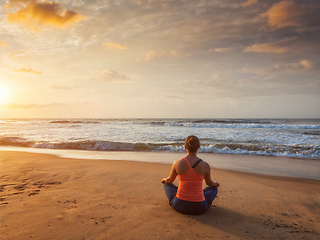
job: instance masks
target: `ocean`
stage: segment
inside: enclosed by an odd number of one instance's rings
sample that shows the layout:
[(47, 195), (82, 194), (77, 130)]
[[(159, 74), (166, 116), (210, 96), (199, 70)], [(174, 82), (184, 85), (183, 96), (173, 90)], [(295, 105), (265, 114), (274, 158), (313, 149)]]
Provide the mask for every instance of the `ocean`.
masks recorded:
[(5, 146), (31, 148), (107, 151), (159, 152), (185, 152), (184, 145), (184, 139), (189, 135), (195, 135), (199, 137), (201, 144), (200, 153), (211, 153), (266, 156), (277, 156), (293, 158), (320, 159), (320, 119), (0, 119), (0, 146)]

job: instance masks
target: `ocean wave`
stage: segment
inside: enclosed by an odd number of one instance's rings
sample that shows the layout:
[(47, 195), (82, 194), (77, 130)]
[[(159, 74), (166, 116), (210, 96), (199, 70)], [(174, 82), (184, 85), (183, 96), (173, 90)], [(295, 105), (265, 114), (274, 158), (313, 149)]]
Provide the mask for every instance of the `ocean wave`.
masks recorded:
[(28, 140), (24, 138), (16, 137), (1, 137), (0, 140), (0, 146), (8, 146), (25, 147), (32, 147), (34, 143), (33, 141)]
[[(35, 148), (62, 149), (87, 150), (98, 151), (150, 151), (181, 152), (185, 152), (183, 142), (169, 143), (138, 143), (103, 141), (84, 140), (80, 141), (58, 142), (38, 141), (34, 141), (23, 138), (15, 137), (2, 137), (0, 140), (0, 146), (34, 147)], [(215, 153), (249, 155), (280, 156), (307, 158), (320, 158), (320, 146), (281, 145), (277, 145), (257, 143), (220, 143), (204, 144), (200, 147), (199, 152), (208, 153)]]
[(313, 158), (320, 158), (320, 146), (305, 146), (283, 145), (259, 144), (250, 144), (228, 143), (219, 143), (217, 144), (211, 144), (207, 146), (203, 146), (200, 150), (200, 152), (219, 153), (237, 154), (244, 155), (251, 155), (272, 156), (285, 156), (290, 157)]
[(100, 121), (84, 120), (53, 120), (48, 123), (59, 124), (74, 124), (89, 123), (93, 124), (100, 123), (102, 122)]
[[(151, 121), (150, 124), (152, 125), (161, 126), (162, 126), (166, 125), (166, 122), (164, 121)], [(145, 123), (148, 124), (149, 124), (149, 123)]]
[(288, 124), (271, 124), (251, 123), (205, 123), (207, 124), (201, 123), (186, 122), (184, 123), (169, 123), (166, 125), (171, 126), (179, 127), (198, 128), (220, 128), (225, 129), (223, 128), (238, 129), (263, 129), (261, 128), (268, 129), (305, 129), (309, 130), (316, 129), (314, 130), (320, 129), (320, 125), (308, 125)]
[(314, 131), (310, 132), (303, 132), (303, 134), (308, 135), (320, 136), (320, 131)]
[(5, 146), (28, 147), (40, 148), (59, 149), (66, 149), (85, 150), (108, 151), (152, 151), (154, 147), (152, 144), (138, 143), (126, 143), (106, 141), (98, 141), (88, 140), (78, 141), (60, 142), (34, 141), (28, 140), (24, 138), (14, 137), (2, 137), (0, 140), (0, 146)]
[(259, 119), (197, 119), (190, 122), (195, 123), (214, 123), (231, 124), (240, 124), (244, 123), (255, 124), (253, 123), (260, 124), (272, 124), (272, 121), (263, 120)]
[[(228, 128), (233, 129), (295, 129), (315, 130), (320, 129), (319, 121), (318, 119), (314, 120), (315, 119), (306, 120), (302, 121), (301, 119), (151, 119), (124, 119), (116, 121), (121, 122), (125, 120), (130, 124), (145, 125), (150, 125), (154, 127), (174, 127), (197, 128), (219, 128), (224, 129)], [(107, 122), (112, 120), (108, 120), (104, 120)]]
[(245, 119), (197, 119), (193, 120), (189, 119), (175, 119), (177, 120), (169, 119), (160, 119), (151, 121), (146, 119), (135, 119), (137, 120), (132, 120), (131, 124), (138, 124), (155, 126), (164, 127), (174, 127), (197, 128), (204, 128), (239, 129), (295, 129), (316, 130), (320, 130), (320, 124), (307, 124), (293, 121), (283, 120), (278, 122), (275, 120)]

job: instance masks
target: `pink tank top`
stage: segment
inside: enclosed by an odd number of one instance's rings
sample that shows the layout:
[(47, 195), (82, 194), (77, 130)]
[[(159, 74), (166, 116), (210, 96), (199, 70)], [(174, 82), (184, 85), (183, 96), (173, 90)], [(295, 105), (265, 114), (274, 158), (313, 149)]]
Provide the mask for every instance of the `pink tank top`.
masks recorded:
[(204, 177), (204, 175), (199, 174), (195, 172), (195, 171), (190, 165), (187, 159), (185, 157), (184, 159), (187, 163), (189, 167), (188, 171), (182, 174), (178, 175), (179, 179), (179, 185), (176, 197), (182, 200), (196, 202), (201, 202), (205, 200), (205, 199), (202, 186)]

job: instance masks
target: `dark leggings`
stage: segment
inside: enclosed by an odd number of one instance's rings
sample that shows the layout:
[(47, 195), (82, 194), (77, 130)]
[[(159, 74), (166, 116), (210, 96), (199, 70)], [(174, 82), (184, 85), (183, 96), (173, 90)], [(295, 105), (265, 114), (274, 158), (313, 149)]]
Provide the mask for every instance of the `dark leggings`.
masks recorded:
[(178, 187), (176, 186), (172, 183), (165, 183), (164, 185), (164, 189), (167, 197), (169, 201), (169, 205), (173, 207), (176, 211), (181, 213), (183, 214), (187, 214), (196, 215), (205, 213), (210, 207), (213, 201), (217, 194), (218, 190), (216, 187), (212, 187), (210, 186), (206, 188), (202, 191), (204, 191), (205, 200), (201, 202), (194, 202), (182, 200), (177, 198), (176, 196)]

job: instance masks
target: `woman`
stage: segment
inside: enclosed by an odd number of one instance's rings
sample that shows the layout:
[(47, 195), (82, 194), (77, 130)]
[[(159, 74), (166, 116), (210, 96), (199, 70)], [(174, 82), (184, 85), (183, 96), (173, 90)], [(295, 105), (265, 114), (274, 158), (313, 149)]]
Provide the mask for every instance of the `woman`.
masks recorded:
[[(171, 172), (169, 177), (162, 179), (162, 183), (164, 183), (164, 189), (170, 205), (177, 211), (184, 214), (202, 214), (208, 210), (217, 194), (217, 188), (220, 184), (211, 180), (209, 164), (197, 157), (197, 152), (200, 147), (200, 142), (198, 138), (192, 135), (187, 137), (185, 140), (185, 148), (187, 151), (187, 155), (183, 158), (173, 163)], [(177, 187), (172, 183), (178, 174), (179, 180), (179, 187)], [(208, 187), (204, 189), (201, 187), (204, 179)]]

